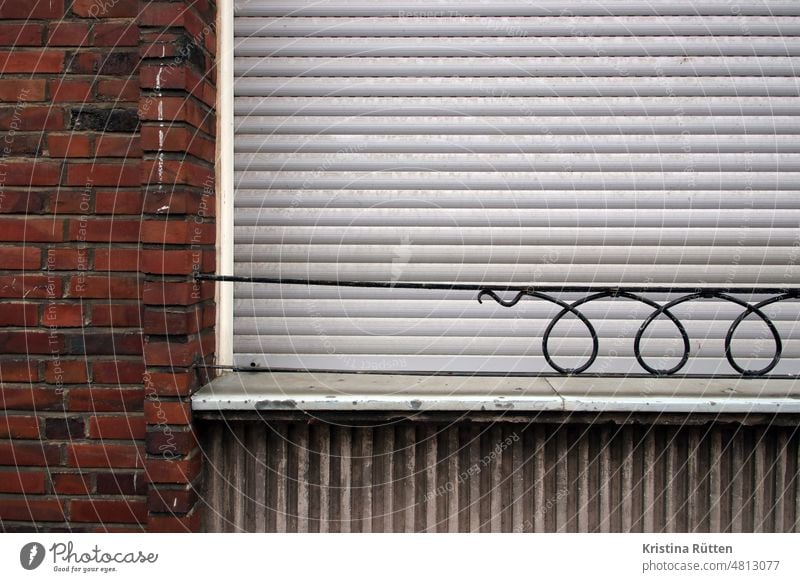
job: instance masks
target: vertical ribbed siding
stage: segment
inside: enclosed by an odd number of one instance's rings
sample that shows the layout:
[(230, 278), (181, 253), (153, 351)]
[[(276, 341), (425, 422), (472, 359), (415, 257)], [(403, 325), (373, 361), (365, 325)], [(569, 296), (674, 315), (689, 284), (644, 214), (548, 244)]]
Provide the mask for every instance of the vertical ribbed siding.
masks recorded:
[(771, 532), (798, 531), (798, 460), (800, 442), (794, 427), (715, 424), (700, 426), (662, 426), (598, 424), (400, 422), (376, 426), (341, 426), (322, 423), (290, 422), (212, 421), (206, 425), (205, 527), (209, 531), (333, 532), (558, 532)]

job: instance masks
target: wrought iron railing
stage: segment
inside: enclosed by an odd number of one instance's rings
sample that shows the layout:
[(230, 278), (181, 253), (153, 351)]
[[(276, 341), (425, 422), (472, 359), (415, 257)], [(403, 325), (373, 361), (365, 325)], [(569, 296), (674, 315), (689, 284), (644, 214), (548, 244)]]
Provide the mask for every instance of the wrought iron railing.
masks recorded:
[[(611, 286), (547, 285), (491, 285), (323, 280), (287, 278), (233, 276), (197, 274), (194, 279), (227, 282), (320, 286), (458, 291), (476, 291), (479, 304), (487, 297), (506, 308), (512, 308), (526, 297), (545, 301), (562, 308), (550, 321), (542, 337), (542, 351), (547, 364), (559, 375), (573, 375), (584, 374), (596, 361), (599, 351), (599, 340), (597, 332), (591, 321), (580, 309), (588, 303), (606, 298), (632, 300), (650, 307), (653, 311), (645, 318), (633, 338), (635, 360), (650, 376), (675, 376), (689, 361), (691, 347), (690, 338), (683, 323), (672, 311), (675, 307), (693, 300), (717, 299), (740, 306), (743, 310), (731, 323), (724, 340), (724, 356), (740, 377), (777, 377), (798, 379), (800, 376), (786, 374), (778, 376), (768, 374), (780, 363), (783, 350), (783, 338), (772, 320), (764, 311), (765, 307), (782, 301), (800, 298), (800, 288), (784, 287), (719, 287)], [(550, 337), (556, 325), (566, 316), (572, 314), (587, 328), (592, 344), (591, 353), (582, 365), (566, 369), (555, 362), (549, 349)], [(767, 365), (758, 369), (746, 369), (739, 365), (733, 353), (732, 344), (737, 328), (751, 315), (761, 320), (768, 330), (774, 344), (773, 356)], [(654, 368), (647, 363), (641, 353), (641, 344), (645, 333), (652, 323), (662, 315), (675, 325), (683, 344), (683, 351), (677, 364), (668, 368)], [(647, 297), (643, 294), (663, 294), (677, 297), (661, 303)], [(584, 295), (580, 298), (569, 302), (557, 297), (566, 293)], [(754, 296), (770, 296), (757, 302), (751, 302), (736, 296)], [(691, 377), (730, 377), (724, 374), (692, 374)], [(516, 292), (515, 296), (507, 301), (497, 294), (505, 292)], [(224, 366), (205, 366), (213, 368), (233, 368)], [(251, 367), (240, 370), (254, 371)]]

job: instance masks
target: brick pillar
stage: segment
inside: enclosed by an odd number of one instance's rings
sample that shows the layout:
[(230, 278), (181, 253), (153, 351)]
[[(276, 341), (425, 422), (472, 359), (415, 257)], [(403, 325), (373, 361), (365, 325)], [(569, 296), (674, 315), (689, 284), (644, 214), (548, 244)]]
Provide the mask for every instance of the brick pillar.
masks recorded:
[(143, 2), (139, 22), (141, 35), (139, 81), (141, 91), (139, 104), (143, 156), (141, 187), (145, 199), (141, 233), (142, 252), (141, 265), (145, 277), (144, 300), (145, 417), (147, 425), (145, 466), (148, 482), (148, 530), (153, 531), (175, 531), (198, 530), (200, 521), (196, 489), (202, 458), (192, 427), (190, 393), (201, 384), (204, 370), (196, 365), (205, 361), (211, 363), (214, 351), (214, 284), (196, 284), (190, 277), (197, 272), (209, 273), (215, 270), (215, 171), (215, 6), (208, 2), (186, 0), (182, 2)]
[(137, 3), (119, 1), (111, 12), (96, 11), (86, 0), (7, 1), (0, 4), (0, 174), (0, 428), (0, 529), (7, 531), (50, 531), (139, 530), (148, 521), (144, 468), (144, 374), (141, 300), (143, 279), (139, 267), (139, 217), (141, 210), (138, 84), (129, 82), (138, 65)]

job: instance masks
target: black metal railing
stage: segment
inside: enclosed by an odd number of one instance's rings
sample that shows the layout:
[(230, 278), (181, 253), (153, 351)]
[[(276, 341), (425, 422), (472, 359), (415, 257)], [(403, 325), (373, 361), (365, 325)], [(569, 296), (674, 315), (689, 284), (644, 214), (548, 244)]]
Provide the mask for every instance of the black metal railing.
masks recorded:
[[(782, 301), (800, 298), (800, 288), (782, 287), (698, 287), (641, 286), (519, 285), (490, 285), (322, 280), (289, 278), (231, 276), (197, 274), (195, 280), (268, 284), (457, 291), (476, 291), (479, 304), (487, 297), (506, 308), (512, 308), (526, 297), (546, 301), (561, 308), (548, 325), (542, 337), (542, 352), (549, 366), (559, 375), (575, 375), (585, 373), (596, 361), (599, 351), (599, 337), (591, 321), (579, 308), (591, 302), (606, 298), (632, 300), (650, 307), (653, 311), (643, 320), (634, 337), (634, 353), (636, 361), (651, 376), (674, 376), (689, 362), (691, 346), (689, 336), (683, 323), (672, 311), (675, 307), (693, 300), (716, 299), (740, 306), (743, 312), (731, 322), (724, 339), (724, 356), (740, 377), (765, 377), (780, 363), (783, 350), (783, 340), (774, 323), (764, 311), (765, 307)], [(555, 363), (549, 349), (550, 337), (556, 325), (569, 314), (581, 321), (590, 335), (592, 350), (585, 362), (578, 367), (566, 368)], [(732, 344), (737, 328), (751, 315), (761, 320), (767, 328), (774, 344), (773, 356), (767, 365), (758, 369), (746, 369), (739, 365), (733, 353)], [(673, 323), (681, 338), (683, 347), (678, 363), (669, 368), (655, 368), (647, 363), (641, 353), (641, 344), (645, 333), (652, 323), (662, 315)], [(663, 294), (677, 297), (661, 303), (647, 297), (643, 294)], [(557, 297), (565, 293), (585, 295), (570, 302)], [(757, 302), (751, 302), (736, 296), (754, 296), (770, 296)], [(505, 292), (516, 292), (515, 296), (507, 301), (497, 294)], [(723, 374), (706, 375), (696, 374), (691, 377), (731, 377)], [(794, 375), (782, 375), (781, 378), (800, 378)], [(230, 368), (223, 366), (205, 366), (216, 368)]]

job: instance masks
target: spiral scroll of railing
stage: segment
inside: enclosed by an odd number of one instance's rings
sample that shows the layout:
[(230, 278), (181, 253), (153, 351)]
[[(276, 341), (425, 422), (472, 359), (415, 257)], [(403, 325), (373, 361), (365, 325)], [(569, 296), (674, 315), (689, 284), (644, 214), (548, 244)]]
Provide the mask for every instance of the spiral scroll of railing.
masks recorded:
[[(579, 309), (591, 302), (606, 298), (631, 300), (652, 308), (652, 312), (646, 317), (633, 337), (634, 356), (639, 365), (649, 374), (655, 376), (668, 376), (677, 374), (689, 361), (691, 349), (690, 337), (680, 319), (673, 311), (677, 307), (693, 300), (716, 299), (740, 306), (743, 310), (732, 322), (727, 331), (724, 342), (724, 355), (731, 367), (742, 377), (765, 377), (780, 363), (783, 350), (783, 338), (764, 308), (779, 302), (800, 298), (800, 288), (742, 288), (701, 287), (697, 288), (652, 286), (638, 287), (558, 286), (488, 286), (484, 285), (394, 282), (346, 281), (212, 275), (197, 274), (195, 279), (232, 282), (298, 285), (436, 290), (477, 291), (477, 301), (482, 304), (486, 297), (506, 308), (513, 308), (525, 297), (546, 301), (561, 309), (549, 322), (542, 337), (542, 353), (548, 365), (560, 375), (577, 375), (588, 371), (598, 358), (600, 341), (592, 321)], [(557, 324), (570, 314), (584, 325), (590, 336), (592, 348), (586, 360), (579, 366), (568, 368), (556, 363), (549, 348), (550, 338)], [(739, 364), (733, 353), (732, 345), (737, 329), (750, 315), (761, 320), (766, 327), (774, 345), (773, 356), (767, 365), (754, 369), (745, 368)], [(678, 361), (673, 367), (659, 368), (651, 366), (642, 355), (642, 342), (649, 327), (662, 316), (674, 325), (682, 343), (682, 352)], [(661, 303), (649, 298), (644, 294), (664, 294), (677, 297)], [(568, 302), (557, 296), (566, 293), (584, 295), (578, 299)], [(736, 295), (751, 296), (769, 296), (757, 302), (746, 301)], [(516, 292), (512, 299), (504, 299), (498, 293)]]

